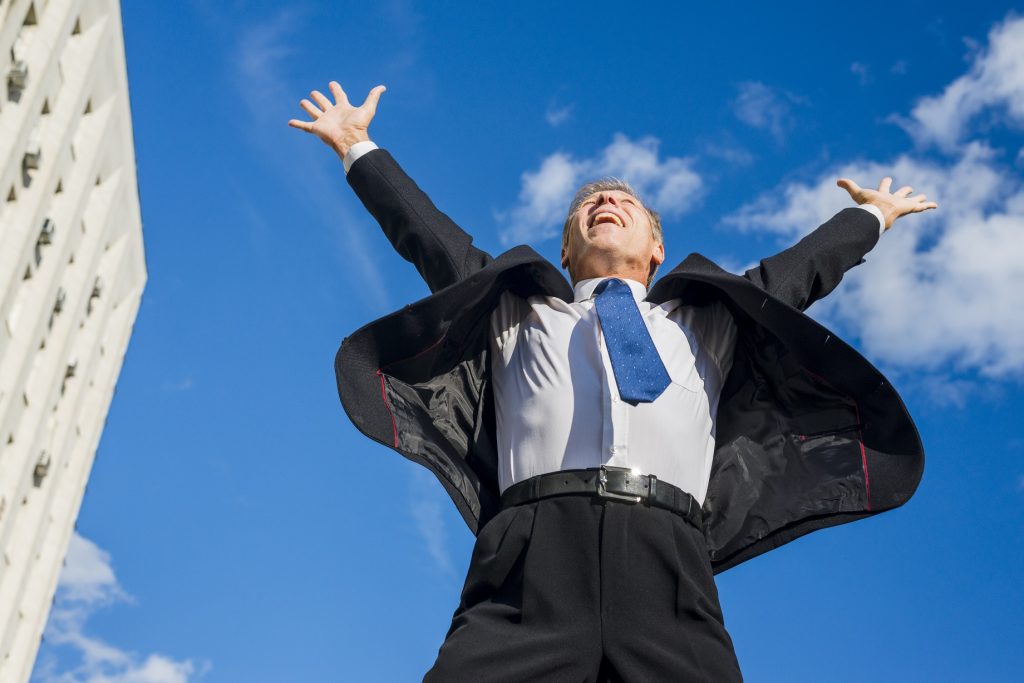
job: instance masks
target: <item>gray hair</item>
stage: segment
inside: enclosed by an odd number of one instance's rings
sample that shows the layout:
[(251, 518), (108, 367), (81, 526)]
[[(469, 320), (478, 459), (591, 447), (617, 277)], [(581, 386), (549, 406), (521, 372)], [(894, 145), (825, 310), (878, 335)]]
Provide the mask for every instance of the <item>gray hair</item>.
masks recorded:
[[(647, 214), (652, 226), (652, 234), (657, 243), (663, 243), (663, 235), (660, 217), (659, 213), (647, 205), (632, 186), (624, 180), (612, 176), (608, 176), (584, 185), (577, 191), (571, 204), (563, 227), (562, 242), (561, 246), (563, 250), (567, 247), (570, 232), (576, 214), (583, 202), (592, 195), (598, 192), (613, 191), (621, 191), (635, 197)], [(648, 277), (647, 286), (650, 287), (658, 268), (656, 264), (652, 266)]]

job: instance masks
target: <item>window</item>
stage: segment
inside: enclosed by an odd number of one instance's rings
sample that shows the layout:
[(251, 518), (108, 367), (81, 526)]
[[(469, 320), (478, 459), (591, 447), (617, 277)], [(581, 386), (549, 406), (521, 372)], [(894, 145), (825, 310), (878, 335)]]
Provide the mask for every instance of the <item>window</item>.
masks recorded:
[(101, 279), (98, 275), (94, 281), (94, 285), (89, 297), (87, 304), (87, 315), (91, 314), (94, 308), (94, 302), (100, 298), (102, 291), (103, 284)]
[(23, 157), (22, 164), (23, 171), (38, 170), (40, 166), (41, 158), (41, 146), (40, 135), (38, 125), (32, 129), (29, 135), (25, 153)]
[(37, 267), (41, 264), (42, 256), (42, 248), (52, 244), (55, 230), (55, 225), (51, 219), (45, 218), (43, 225), (35, 246), (35, 263)]
[(59, 286), (57, 296), (48, 321), (48, 329), (52, 329), (55, 320), (57, 316), (63, 310), (66, 299), (66, 291), (61, 287)]
[(51, 462), (51, 458), (48, 452), (44, 450), (41, 453), (33, 471), (33, 483), (36, 488), (40, 487), (49, 470)]
[(64, 396), (67, 386), (67, 381), (75, 376), (77, 365), (77, 361), (73, 361), (67, 365), (64, 377), (61, 384), (60, 391), (61, 396)]

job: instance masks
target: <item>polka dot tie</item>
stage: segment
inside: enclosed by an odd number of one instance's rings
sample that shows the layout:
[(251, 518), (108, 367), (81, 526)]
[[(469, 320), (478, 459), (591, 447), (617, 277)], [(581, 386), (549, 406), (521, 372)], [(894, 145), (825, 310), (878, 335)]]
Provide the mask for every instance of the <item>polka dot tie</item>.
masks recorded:
[(610, 278), (601, 282), (594, 290), (597, 295), (595, 303), (621, 400), (634, 405), (643, 402), (652, 402), (665, 390), (671, 380), (655, 346), (628, 284), (617, 278)]

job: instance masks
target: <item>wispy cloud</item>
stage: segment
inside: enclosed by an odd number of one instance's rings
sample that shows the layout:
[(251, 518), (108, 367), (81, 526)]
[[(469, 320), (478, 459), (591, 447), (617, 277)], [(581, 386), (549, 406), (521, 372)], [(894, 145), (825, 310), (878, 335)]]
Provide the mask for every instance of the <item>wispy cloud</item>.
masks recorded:
[[(906, 184), (940, 204), (938, 209), (901, 218), (881, 239), (864, 264), (850, 272), (841, 287), (813, 309), (816, 315), (858, 336), (868, 356), (894, 368), (913, 370), (920, 375), (945, 380), (931, 388), (947, 393), (938, 401), (961, 406), (972, 393), (971, 387), (954, 378), (958, 372), (984, 379), (1019, 379), (1024, 377), (1024, 317), (1019, 314), (1020, 294), (1024, 289), (1024, 189), (1018, 172), (1004, 162), (1005, 154), (982, 139), (960, 144), (955, 160), (933, 161), (905, 153), (885, 161), (853, 161), (835, 166), (808, 183), (788, 183), (758, 198), (723, 220), (741, 230), (774, 232), (789, 242), (810, 230), (851, 202), (846, 192), (834, 184), (838, 177), (850, 177), (865, 186), (875, 186), (886, 174), (893, 177), (893, 188)], [(985, 102), (992, 106), (1006, 102), (1008, 72), (1018, 73), (1018, 82), (1024, 85), (1024, 63), (1005, 64), (993, 55), (1017, 54), (1007, 44), (1007, 36), (1015, 34), (1022, 22), (1014, 18), (991, 32), (992, 40), (984, 59), (999, 61), (1000, 68), (972, 66), (971, 76), (958, 78), (946, 92), (993, 88), (1004, 96), (979, 91), (955, 101)], [(934, 128), (947, 140), (961, 134), (959, 129)]]
[(771, 87), (763, 83), (755, 81), (738, 83), (738, 94), (732, 102), (732, 108), (735, 115), (740, 121), (754, 128), (766, 130), (780, 143), (784, 140), (786, 135), (795, 125), (795, 120), (791, 110), (791, 104), (807, 104), (807, 99), (784, 90)]
[[(113, 570), (109, 553), (76, 533), (72, 536), (58, 588), (57, 598), (51, 612), (32, 679), (33, 683), (186, 683), (197, 680), (210, 669), (208, 664), (198, 665), (191, 660), (178, 660), (156, 653), (143, 656), (122, 649), (88, 633), (86, 627), (88, 619), (100, 609), (120, 603), (135, 602), (118, 581)], [(75, 663), (65, 666), (69, 658)]]
[(717, 142), (711, 141), (704, 143), (702, 150), (707, 156), (723, 160), (732, 167), (741, 166), (746, 166), (752, 164), (756, 158), (750, 151), (740, 145), (725, 132), (726, 138), (723, 142)]
[(953, 153), (968, 133), (968, 125), (983, 109), (1001, 113), (1018, 125), (1024, 124), (1024, 18), (1011, 13), (1004, 21), (994, 26), (988, 34), (987, 46), (981, 45), (972, 50), (971, 65), (968, 72), (948, 84), (941, 94), (923, 97), (915, 105), (908, 116), (893, 113), (888, 120), (904, 128), (920, 147), (933, 145), (948, 153)]
[[(287, 127), (288, 119), (307, 117), (297, 103), (313, 89), (325, 91), (327, 84), (294, 84), (285, 77), (287, 61), (300, 41), (305, 12), (286, 6), (270, 18), (241, 27), (235, 32), (238, 38), (232, 54), (231, 64), (234, 83), (246, 107), (250, 125), (247, 133), (269, 167), (281, 170), (279, 177), (295, 199), (296, 207), (338, 239), (338, 257), (343, 259), (350, 279), (358, 285), (362, 295), (376, 311), (390, 310), (387, 289), (372, 252), (366, 242), (366, 235), (374, 232), (366, 226), (373, 220), (355, 216), (342, 196), (338, 180), (343, 173), (340, 160), (313, 136), (309, 136), (304, 145), (282, 145), (284, 136), (308, 135)], [(362, 101), (352, 93), (354, 101)]]
[(394, 70), (402, 70), (411, 67), (418, 61), (422, 42), (421, 26), (424, 18), (416, 9), (414, 0), (383, 0), (379, 5), (378, 9), (388, 22), (392, 33), (396, 39), (393, 44), (399, 49), (389, 52), (387, 60), (387, 68)]
[(417, 467), (413, 473), (410, 506), (414, 522), (429, 556), (438, 570), (448, 578), (454, 578), (456, 574), (449, 554), (447, 542), (447, 532), (443, 516), (444, 506), (450, 505), (450, 500), (437, 480), (431, 473), (422, 467)]
[(584, 183), (602, 176), (615, 176), (630, 182), (648, 203), (666, 217), (679, 215), (693, 208), (703, 198), (704, 184), (701, 177), (693, 168), (694, 160), (689, 157), (673, 157), (659, 158), (659, 140), (651, 135), (635, 141), (620, 133), (616, 133), (611, 143), (592, 157), (579, 159), (563, 151), (554, 152), (544, 159), (536, 170), (523, 172), (518, 204), (508, 209), (494, 212), (501, 227), (500, 238), (505, 245), (542, 240), (559, 235), (570, 203), (576, 190)]
[(553, 102), (551, 102), (545, 112), (545, 119), (550, 126), (557, 127), (569, 119), (573, 109), (573, 104), (561, 105), (557, 105)]
[(874, 80), (867, 65), (860, 62), (854, 61), (850, 67), (850, 71), (857, 76), (860, 85), (868, 85)]

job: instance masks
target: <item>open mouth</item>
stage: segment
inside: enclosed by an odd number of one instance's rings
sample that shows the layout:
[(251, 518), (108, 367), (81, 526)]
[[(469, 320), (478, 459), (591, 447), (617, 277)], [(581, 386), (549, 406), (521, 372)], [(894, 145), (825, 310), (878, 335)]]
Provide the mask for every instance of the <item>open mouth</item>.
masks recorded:
[(590, 222), (589, 227), (593, 227), (602, 223), (613, 223), (621, 227), (625, 227), (622, 219), (614, 213), (608, 212), (600, 212), (593, 217)]

